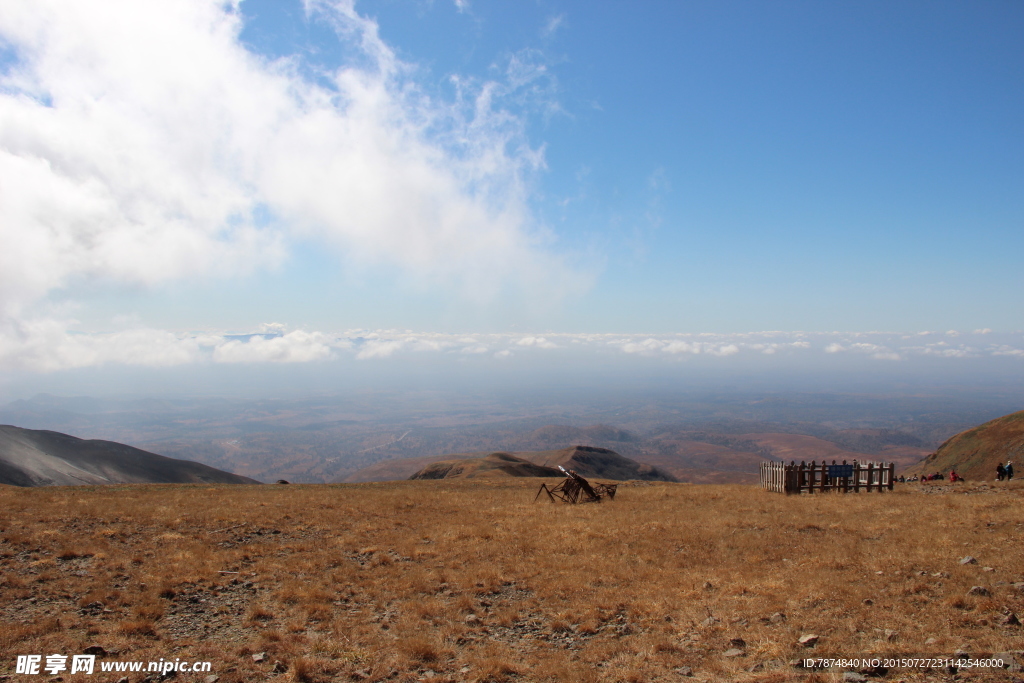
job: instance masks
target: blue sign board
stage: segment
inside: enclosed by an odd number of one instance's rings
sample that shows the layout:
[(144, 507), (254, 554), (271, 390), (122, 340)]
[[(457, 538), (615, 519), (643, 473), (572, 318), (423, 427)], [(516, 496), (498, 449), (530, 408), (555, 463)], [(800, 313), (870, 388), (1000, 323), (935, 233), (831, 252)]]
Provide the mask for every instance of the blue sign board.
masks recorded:
[(853, 464), (848, 464), (844, 465), (828, 465), (828, 476), (830, 479), (843, 478), (848, 478), (853, 476)]

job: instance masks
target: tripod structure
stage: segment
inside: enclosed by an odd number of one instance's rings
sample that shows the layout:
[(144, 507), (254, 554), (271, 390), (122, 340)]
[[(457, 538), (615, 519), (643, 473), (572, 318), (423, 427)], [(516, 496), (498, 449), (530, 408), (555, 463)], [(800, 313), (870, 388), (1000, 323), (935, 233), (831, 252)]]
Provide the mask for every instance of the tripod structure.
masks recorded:
[(542, 493), (546, 493), (553, 504), (558, 501), (569, 504), (573, 504), (593, 502), (600, 502), (602, 498), (614, 499), (618, 484), (592, 484), (572, 470), (566, 470), (561, 466), (557, 467), (566, 474), (566, 478), (558, 484), (550, 488), (543, 482), (534, 499), (534, 503)]

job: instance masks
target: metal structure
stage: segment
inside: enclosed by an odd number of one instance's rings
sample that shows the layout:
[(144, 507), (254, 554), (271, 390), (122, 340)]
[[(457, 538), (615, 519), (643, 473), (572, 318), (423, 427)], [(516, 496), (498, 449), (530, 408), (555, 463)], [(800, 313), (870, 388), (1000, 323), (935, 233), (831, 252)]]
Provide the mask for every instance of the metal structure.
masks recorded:
[(542, 483), (534, 502), (538, 499), (541, 493), (546, 493), (553, 504), (558, 501), (569, 504), (600, 502), (603, 498), (614, 499), (618, 484), (592, 484), (572, 470), (567, 470), (559, 465), (558, 469), (565, 473), (566, 477), (562, 482), (550, 488)]

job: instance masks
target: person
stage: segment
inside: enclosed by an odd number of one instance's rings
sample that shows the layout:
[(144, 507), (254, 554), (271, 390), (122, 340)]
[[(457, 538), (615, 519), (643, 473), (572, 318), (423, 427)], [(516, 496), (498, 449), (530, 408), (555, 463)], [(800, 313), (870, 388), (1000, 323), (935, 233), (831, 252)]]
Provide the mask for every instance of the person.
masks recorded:
[(1008, 461), (1005, 470), (1006, 478), (1008, 481), (1012, 479), (1013, 475), (1013, 470), (1012, 461)]
[(955, 483), (955, 482), (964, 480), (954, 471), (956, 470), (951, 470), (949, 475), (949, 479), (951, 483)]
[(997, 464), (996, 472), (997, 476), (997, 481), (1002, 481), (1004, 478), (1006, 473), (1005, 468), (1001, 462)]

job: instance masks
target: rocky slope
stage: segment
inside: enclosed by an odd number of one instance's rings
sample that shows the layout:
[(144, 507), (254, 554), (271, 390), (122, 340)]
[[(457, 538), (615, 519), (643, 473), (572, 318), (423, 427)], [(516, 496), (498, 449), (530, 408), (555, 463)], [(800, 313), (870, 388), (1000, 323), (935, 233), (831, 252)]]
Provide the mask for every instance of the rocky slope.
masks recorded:
[(119, 443), (100, 440), (84, 440), (62, 433), (43, 430), (30, 430), (8, 425), (0, 425), (0, 484), (20, 486), (38, 486), (95, 484), (148, 483), (193, 483), (256, 484), (261, 482), (194, 462), (169, 458)]

